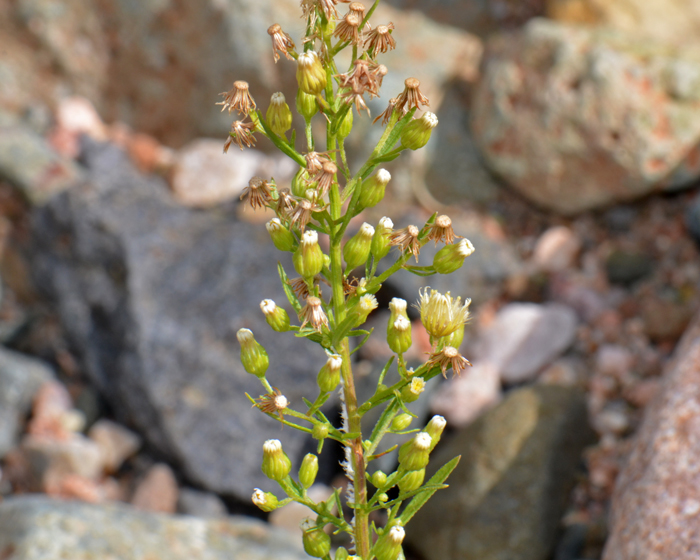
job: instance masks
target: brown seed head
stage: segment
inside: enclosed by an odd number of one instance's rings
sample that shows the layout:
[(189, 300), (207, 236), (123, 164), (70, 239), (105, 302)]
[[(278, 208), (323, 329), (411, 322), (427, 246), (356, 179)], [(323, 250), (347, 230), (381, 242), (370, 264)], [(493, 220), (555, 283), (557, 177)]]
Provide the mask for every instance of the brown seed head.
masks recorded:
[(301, 329), (308, 323), (310, 323), (316, 331), (322, 331), (323, 326), (328, 327), (328, 320), (322, 306), (322, 301), (318, 298), (314, 296), (309, 296), (306, 301), (306, 305), (302, 309), (299, 315), (300, 320), (302, 320)]
[(365, 48), (372, 51), (375, 57), (377, 53), (385, 53), (396, 48), (396, 42), (391, 33), (394, 28), (394, 24), (390, 22), (388, 25), (381, 25), (369, 33), (365, 43)]
[(234, 81), (231, 91), (223, 92), (220, 95), (224, 96), (224, 100), (215, 104), (222, 105), (222, 112), (227, 109), (229, 113), (233, 110), (236, 110), (240, 113), (247, 115), (257, 107), (249, 92), (249, 85), (246, 81)]
[(276, 63), (280, 59), (278, 52), (282, 52), (288, 60), (293, 60), (293, 57), (289, 54), (289, 50), (294, 51), (295, 45), (289, 34), (285, 33), (279, 24), (274, 24), (268, 28), (268, 33), (271, 37), (272, 42), (273, 56)]
[(452, 225), (451, 219), (446, 215), (439, 215), (431, 226), (430, 231), (427, 238), (435, 241), (436, 246), (441, 240), (446, 244), (452, 244), (456, 237), (461, 237), (455, 235)]
[(418, 108), (420, 105), (429, 106), (429, 100), (420, 90), (420, 81), (415, 78), (407, 78), (405, 81), (405, 90), (397, 98), (396, 108), (400, 110), (405, 114), (413, 108)]
[(243, 143), (247, 148), (255, 145), (256, 140), (253, 133), (256, 127), (256, 126), (253, 122), (247, 123), (240, 121), (236, 121), (232, 124), (228, 139), (224, 145), (223, 151), (226, 153), (234, 140), (241, 150), (243, 150)]
[(389, 237), (389, 244), (393, 246), (399, 246), (402, 253), (407, 251), (413, 254), (417, 263), (421, 245), (418, 238), (420, 231), (415, 225), (410, 225), (405, 228), (392, 233)]
[(444, 377), (446, 377), (446, 371), (448, 367), (451, 367), (454, 375), (460, 375), (465, 368), (472, 365), (467, 359), (462, 356), (456, 348), (448, 346), (441, 350), (432, 353), (427, 363), (433, 365), (440, 367)]
[(362, 40), (360, 35), (359, 26), (362, 19), (352, 13), (348, 13), (342, 21), (337, 26), (334, 35), (341, 41), (346, 41), (351, 42), (356, 45), (360, 44)]
[(254, 210), (258, 208), (266, 207), (273, 199), (270, 191), (268, 182), (257, 176), (250, 179), (248, 186), (241, 193), (240, 200), (247, 198), (250, 205)]

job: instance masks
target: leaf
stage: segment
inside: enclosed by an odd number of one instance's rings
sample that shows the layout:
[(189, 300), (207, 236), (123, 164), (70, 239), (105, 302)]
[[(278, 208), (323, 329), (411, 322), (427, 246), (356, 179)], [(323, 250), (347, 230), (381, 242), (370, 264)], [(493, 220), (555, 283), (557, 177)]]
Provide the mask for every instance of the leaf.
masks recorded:
[[(416, 495), (406, 507), (399, 517), (405, 525), (430, 498), (439, 489), (437, 486), (434, 488), (430, 488), (426, 491)], [(437, 471), (435, 475), (427, 482), (425, 486), (439, 485), (443, 483), (457, 466), (462, 456), (457, 456), (450, 461)]]
[(301, 311), (302, 307), (291, 287), (289, 281), (289, 279), (283, 267), (279, 261), (278, 264), (278, 273), (280, 277), (283, 289), (288, 300), (298, 315)]

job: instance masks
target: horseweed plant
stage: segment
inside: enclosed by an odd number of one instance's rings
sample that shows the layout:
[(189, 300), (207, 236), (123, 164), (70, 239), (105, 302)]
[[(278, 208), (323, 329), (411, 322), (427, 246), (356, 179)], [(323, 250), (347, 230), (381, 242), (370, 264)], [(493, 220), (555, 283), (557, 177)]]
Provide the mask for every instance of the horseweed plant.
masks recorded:
[[(412, 343), (406, 300), (392, 299), (386, 339), (394, 355), (380, 373), (375, 393), (364, 403), (358, 403), (352, 369), (349, 339), (357, 336), (359, 348), (372, 334), (361, 327), (378, 304), (375, 295), (389, 277), (401, 269), (423, 276), (453, 273), (475, 249), (467, 239), (457, 240), (449, 217), (433, 215), (422, 228), (412, 225), (396, 231), (390, 218), (384, 216), (375, 227), (365, 222), (355, 235), (345, 240), (351, 218), (381, 201), (392, 175), (379, 164), (396, 159), (404, 151), (425, 147), (438, 120), (430, 111), (416, 119), (415, 111), (429, 104), (416, 78), (406, 78), (404, 91), (389, 101), (388, 108), (377, 118), (386, 129), (364, 165), (353, 173), (346, 159), (344, 143), (353, 126), (353, 104), (358, 114), (369, 111), (364, 97), (377, 97), (387, 69), (377, 58), (395, 47), (394, 24), (371, 26), (369, 20), (380, 0), (376, 0), (368, 11), (360, 2), (349, 2), (348, 13), (340, 18), (336, 0), (301, 0), (306, 32), (299, 49), (278, 23), (268, 28), (276, 63), (282, 55), (297, 67), (296, 111), (304, 118), (306, 153), (297, 152), (290, 108), (283, 93), (274, 93), (264, 114), (243, 81), (236, 81), (221, 103), (230, 112), (235, 110), (244, 117), (234, 122), (223, 151), (235, 142), (241, 149), (255, 145), (257, 133), (266, 137), (300, 166), (289, 188), (281, 188), (273, 181), (254, 176), (241, 196), (254, 208), (270, 208), (277, 215), (265, 225), (277, 249), (291, 253), (298, 278), (290, 280), (280, 264), (279, 272), (286, 295), (301, 324), (292, 326), (288, 312), (270, 299), (263, 300), (260, 307), (270, 327), (277, 332), (291, 332), (323, 347), (328, 359), (318, 373), (319, 396), (312, 402), (304, 398), (307, 411), (294, 410), (285, 396), (266, 379), (269, 357), (248, 328), (237, 333), (244, 369), (258, 377), (267, 393), (255, 399), (247, 395), (256, 407), (283, 424), (311, 434), (318, 442), (318, 454), (327, 438), (339, 442), (345, 450), (344, 470), (350, 480), (344, 503), (352, 513), (351, 520), (344, 519), (340, 488), (325, 502), (316, 503), (306, 494), (318, 471), (318, 457), (312, 453), (304, 456), (296, 480), (290, 476), (293, 467), (279, 440), (268, 440), (263, 447), (262, 471), (278, 483), (288, 498), (282, 499), (256, 488), (252, 500), (266, 513), (293, 501), (306, 505), (316, 516), (305, 520), (301, 527), (304, 549), (311, 556), (330, 560), (331, 542), (325, 527), (329, 524), (350, 535), (356, 559), (396, 560), (403, 555), (404, 525), (444, 482), (460, 458), (454, 458), (425, 483), (425, 468), (446, 424), (444, 418), (435, 415), (422, 430), (407, 430), (414, 416), (405, 406), (419, 397), (427, 381), (451, 368), (456, 375), (470, 363), (459, 353), (470, 302), (426, 288), (421, 291), (417, 307), (433, 347), (427, 361), (415, 370), (407, 368), (404, 356)], [(367, 464), (394, 449), (378, 450), (386, 433), (415, 434), (398, 449), (398, 468), (388, 476), (380, 471), (368, 475)], [(334, 427), (320, 409), (339, 385), (342, 408), (342, 426)], [(417, 263), (421, 247), (432, 240), (443, 245), (430, 266), (416, 266), (409, 263), (412, 256)], [(362, 434), (361, 417), (379, 405), (385, 407), (370, 435)], [(312, 120), (326, 123), (325, 148), (319, 152), (312, 130)], [(351, 62), (345, 73), (339, 70), (335, 59), (346, 47), (352, 50)], [(387, 256), (392, 246), (399, 248), (395, 261), (378, 274), (379, 261)], [(370, 513), (383, 510), (387, 516), (383, 529), (369, 522)], [(389, 385), (384, 381), (396, 357), (398, 378)], [(335, 560), (347, 559), (349, 552), (341, 547), (335, 552)], [(322, 250), (318, 235), (328, 236), (328, 255)], [(330, 285), (330, 298), (324, 298), (320, 284)], [(349, 275), (358, 268), (365, 272), (361, 279)]]

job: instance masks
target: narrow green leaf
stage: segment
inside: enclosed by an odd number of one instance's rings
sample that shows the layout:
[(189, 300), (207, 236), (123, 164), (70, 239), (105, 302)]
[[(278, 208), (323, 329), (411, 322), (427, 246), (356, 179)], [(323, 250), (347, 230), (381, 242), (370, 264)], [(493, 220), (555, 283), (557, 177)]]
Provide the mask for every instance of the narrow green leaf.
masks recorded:
[(283, 289), (288, 300), (298, 315), (301, 311), (302, 307), (290, 285), (288, 277), (283, 267), (279, 261), (278, 264), (278, 273), (280, 277)]
[[(439, 488), (438, 486), (444, 482), (459, 463), (461, 456), (457, 456), (450, 461), (437, 471), (435, 475), (427, 482), (424, 487), (432, 487), (426, 490), (415, 496), (400, 515), (399, 517), (405, 525), (430, 498)], [(432, 488), (433, 484), (436, 488)]]

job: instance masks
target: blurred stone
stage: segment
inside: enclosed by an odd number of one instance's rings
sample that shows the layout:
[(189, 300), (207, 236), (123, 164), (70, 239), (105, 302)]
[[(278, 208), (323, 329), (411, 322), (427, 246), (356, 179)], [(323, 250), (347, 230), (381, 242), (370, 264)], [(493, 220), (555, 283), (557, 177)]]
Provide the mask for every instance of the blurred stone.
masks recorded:
[(56, 125), (69, 133), (78, 135), (82, 134), (86, 134), (96, 140), (105, 140), (107, 136), (106, 127), (91, 101), (83, 97), (77, 96), (72, 96), (62, 99), (59, 103), (56, 109)]
[(468, 368), (458, 377), (454, 377), (439, 386), (437, 390), (430, 398), (431, 409), (437, 414), (444, 416), (451, 427), (463, 427), (475, 420), (486, 410), (498, 403), (501, 398), (501, 388), (500, 377), (498, 369), (488, 362), (475, 362), (472, 368)]
[(171, 468), (167, 465), (163, 463), (157, 463), (149, 469), (138, 483), (131, 499), (131, 503), (135, 508), (140, 510), (161, 513), (175, 513), (177, 509), (178, 497), (178, 485), (174, 474)]
[(43, 138), (21, 125), (17, 124), (8, 126), (0, 126), (0, 178), (5, 179), (18, 189), (29, 202), (35, 205), (41, 205), (58, 193), (81, 181), (84, 173), (76, 164), (56, 153)]
[(141, 439), (138, 435), (124, 427), (116, 423), (106, 419), (99, 419), (90, 429), (88, 437), (98, 445), (102, 454), (106, 472), (111, 473), (116, 472), (125, 460), (136, 452), (141, 446)]
[[(249, 501), (251, 488), (277, 489), (259, 469), (263, 441), (279, 435), (279, 423), (250, 408), (245, 392), (257, 397), (262, 392), (259, 381), (241, 367), (236, 333), (241, 327), (251, 328), (271, 357), (270, 381), (294, 403), (317, 391), (315, 379), (308, 371), (317, 371), (326, 359), (321, 349), (309, 348), (305, 341), (272, 332), (259, 309), (260, 300), (271, 297), (281, 305), (286, 301), (276, 270), (278, 258), (293, 275), (290, 257), (275, 250), (264, 227), (238, 222), (225, 209), (208, 211), (186, 209), (174, 202), (164, 181), (157, 178), (146, 179), (135, 171), (126, 156), (115, 147), (87, 142), (82, 155), (91, 183), (60, 196), (33, 217), (32, 263), (37, 284), (53, 302), (87, 375), (110, 402), (117, 421), (132, 427), (200, 487)], [(291, 430), (284, 437), (285, 449), (294, 462), (301, 457), (306, 434)]]
[(696, 154), (700, 141), (700, 117), (695, 109), (700, 93), (700, 61), (672, 53), (664, 46), (608, 30), (588, 29), (536, 18), (530, 21), (519, 33), (493, 38), (487, 47), (483, 77), (475, 93), (473, 109), (473, 134), (487, 162), (495, 172), (526, 197), (545, 208), (563, 214), (572, 214), (622, 201), (635, 199), (659, 189), (686, 186), (700, 175), (700, 159)]
[(623, 346), (619, 345), (611, 345), (610, 344), (600, 346), (595, 355), (595, 366), (597, 371), (604, 375), (608, 375), (620, 381), (629, 376), (633, 363), (634, 358), (630, 350)]
[(125, 145), (126, 149), (135, 165), (140, 171), (147, 174), (159, 171), (166, 171), (173, 163), (175, 156), (172, 149), (162, 146), (160, 142), (150, 135), (139, 133), (127, 135)]
[(0, 551), (10, 551), (11, 558), (23, 559), (59, 560), (85, 558), (132, 560), (256, 560), (302, 560), (306, 558), (299, 538), (291, 538), (288, 533), (257, 520), (241, 516), (230, 517), (225, 520), (205, 520), (192, 517), (157, 514), (140, 512), (123, 505), (98, 506), (53, 500), (38, 496), (11, 498), (0, 503)]
[(635, 384), (628, 388), (626, 388), (623, 394), (626, 400), (631, 404), (637, 407), (642, 408), (648, 405), (655, 396), (659, 393), (661, 386), (661, 380), (657, 379), (646, 379)]
[(23, 427), (24, 421), (30, 410), (35, 394), (43, 384), (53, 378), (53, 372), (49, 366), (38, 360), (0, 347), (0, 459), (16, 445), (18, 438)]
[(511, 392), (496, 408), (489, 411), (474, 423), (443, 441), (432, 457), (429, 469), (434, 471), (456, 455), (462, 455), (461, 461), (448, 480), (449, 491), (438, 491), (416, 515), (407, 532), (407, 540), (428, 560), (544, 560), (550, 557), (558, 535), (560, 521), (566, 507), (583, 447), (590, 442), (593, 433), (587, 426), (586, 409), (583, 394), (576, 389), (540, 385)]
[(73, 435), (70, 424), (65, 419), (73, 411), (71, 398), (65, 386), (57, 380), (51, 379), (41, 385), (34, 399), (32, 417), (28, 425), (28, 433), (32, 435), (50, 439), (61, 440), (69, 439)]
[(668, 559), (689, 560), (696, 556), (697, 544), (700, 540), (700, 416), (700, 386), (697, 373), (700, 366), (700, 319), (696, 318), (677, 347), (674, 360), (665, 372), (662, 392), (645, 411), (644, 419), (635, 437), (631, 452), (617, 480), (612, 503), (610, 523), (611, 533), (604, 552), (604, 560), (663, 560)]
[[(288, 504), (271, 512), (268, 519), (271, 525), (285, 529), (292, 534), (299, 530), (300, 523), (309, 516), (309, 508), (301, 504), (294, 502)], [(322, 484), (315, 484), (309, 488), (307, 492), (310, 499), (317, 503), (328, 500), (333, 493), (333, 489), (326, 485)]]
[(617, 436), (623, 435), (630, 428), (630, 420), (624, 406), (620, 406), (621, 403), (614, 402), (609, 404), (599, 412), (594, 414), (591, 422), (594, 429), (600, 434), (613, 434)]
[(585, 388), (585, 383), (587, 367), (580, 359), (572, 358), (565, 356), (555, 361), (542, 372), (538, 377), (538, 382), (545, 384), (573, 387)]
[(538, 269), (548, 272), (557, 272), (572, 267), (581, 247), (581, 241), (577, 235), (570, 229), (564, 226), (554, 226), (546, 230), (538, 239), (532, 257), (533, 262)]
[(475, 359), (491, 363), (499, 372), (502, 380), (507, 383), (515, 383), (533, 379), (543, 367), (563, 353), (573, 343), (576, 332), (577, 320), (575, 313), (568, 307), (558, 304), (510, 303), (503, 307), (498, 313), (492, 325), (482, 334), (475, 348)]
[(694, 310), (691, 305), (661, 298), (657, 296), (650, 296), (641, 302), (641, 315), (644, 322), (644, 331), (653, 341), (675, 341), (680, 338), (692, 318)]
[(651, 274), (653, 270), (653, 263), (648, 255), (640, 252), (613, 251), (606, 260), (605, 264), (607, 276), (610, 282), (629, 286)]
[(202, 518), (222, 518), (227, 516), (227, 508), (221, 499), (214, 493), (199, 491), (188, 487), (184, 487), (179, 489), (177, 505), (177, 512)]

